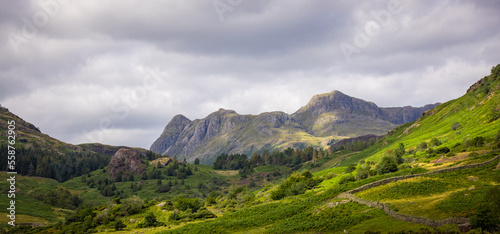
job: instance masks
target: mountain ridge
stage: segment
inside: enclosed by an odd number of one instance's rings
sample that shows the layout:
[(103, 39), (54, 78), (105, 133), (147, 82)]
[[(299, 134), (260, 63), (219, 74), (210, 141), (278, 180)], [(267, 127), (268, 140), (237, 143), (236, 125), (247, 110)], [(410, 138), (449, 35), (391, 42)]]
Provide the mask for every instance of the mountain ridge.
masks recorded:
[(190, 120), (182, 115), (175, 115), (167, 125), (162, 133), (151, 145), (150, 150), (156, 153), (184, 158), (191, 162), (196, 158), (200, 159), (202, 163), (211, 164), (217, 155), (221, 153), (243, 153), (248, 154), (265, 149), (302, 148), (308, 145), (319, 147), (325, 147), (337, 140), (371, 134), (382, 135), (400, 124), (416, 120), (425, 111), (433, 108), (439, 104), (431, 104), (421, 107), (400, 107), (380, 108), (375, 103), (348, 96), (339, 91), (335, 90), (329, 93), (314, 95), (307, 104), (292, 114), (288, 114), (281, 111), (264, 112), (257, 115), (241, 115), (233, 110), (220, 109), (201, 119)]

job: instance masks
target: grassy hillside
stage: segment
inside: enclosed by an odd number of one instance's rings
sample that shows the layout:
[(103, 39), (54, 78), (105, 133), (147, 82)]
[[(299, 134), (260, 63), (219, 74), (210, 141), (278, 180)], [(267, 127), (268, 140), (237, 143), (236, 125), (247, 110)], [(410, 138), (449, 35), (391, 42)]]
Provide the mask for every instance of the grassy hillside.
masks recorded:
[[(383, 139), (371, 149), (348, 161), (343, 162), (342, 165), (346, 165), (354, 160), (358, 160), (364, 157), (366, 161), (373, 161), (378, 162), (383, 156), (387, 154), (387, 150), (396, 150), (401, 142), (409, 154), (404, 157), (410, 160), (414, 159), (425, 167), (433, 166), (432, 162), (442, 157), (451, 158), (445, 165), (461, 159), (459, 153), (477, 151), (481, 154), (480, 150), (484, 148), (497, 147), (497, 139), (500, 132), (500, 81), (500, 65), (492, 69), (492, 74), (482, 79), (472, 86), (464, 96), (441, 105), (425, 113), (417, 121), (403, 125), (393, 130)], [(443, 154), (429, 153), (429, 148), (437, 149), (448, 147), (452, 153)], [(438, 144), (431, 144), (434, 138)], [(427, 147), (420, 147), (426, 143)]]

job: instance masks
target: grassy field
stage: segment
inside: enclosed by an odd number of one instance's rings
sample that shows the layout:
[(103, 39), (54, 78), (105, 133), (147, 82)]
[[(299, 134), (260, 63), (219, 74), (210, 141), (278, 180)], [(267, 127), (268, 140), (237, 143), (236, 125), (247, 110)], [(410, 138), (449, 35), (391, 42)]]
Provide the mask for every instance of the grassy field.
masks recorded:
[(360, 192), (354, 195), (367, 200), (378, 201), (389, 204), (402, 214), (425, 217), (433, 219), (441, 219), (453, 217), (469, 217), (474, 214), (476, 209), (484, 202), (483, 197), (489, 190), (500, 184), (500, 171), (495, 169), (497, 165), (496, 162), (488, 165), (472, 169), (467, 169), (451, 172), (447, 172), (436, 175), (413, 178), (394, 182)]

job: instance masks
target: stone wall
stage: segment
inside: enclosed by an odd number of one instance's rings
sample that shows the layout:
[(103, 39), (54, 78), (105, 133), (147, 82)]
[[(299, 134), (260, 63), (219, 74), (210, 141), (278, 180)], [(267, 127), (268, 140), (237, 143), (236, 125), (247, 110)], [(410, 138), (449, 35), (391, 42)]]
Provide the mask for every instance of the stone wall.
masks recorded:
[(492, 159), (482, 163), (465, 165), (451, 168), (447, 168), (434, 171), (420, 174), (410, 175), (406, 175), (394, 177), (389, 178), (376, 181), (359, 187), (350, 191), (347, 192), (351, 193), (355, 193), (359, 192), (385, 184), (392, 182), (393, 182), (410, 178), (418, 177), (428, 175), (438, 174), (440, 173), (453, 171), (472, 168), (479, 167), (490, 163), (500, 158), (500, 155), (499, 155)]
[(449, 218), (441, 220), (434, 220), (422, 217), (411, 216), (407, 215), (399, 214), (393, 210), (386, 204), (383, 203), (365, 200), (358, 197), (354, 196), (354, 192), (355, 193), (379, 186), (385, 184), (392, 182), (420, 176), (431, 175), (446, 172), (464, 169), (473, 168), (485, 165), (491, 163), (500, 158), (500, 155), (488, 161), (482, 163), (467, 165), (456, 167), (443, 169), (421, 174), (399, 176), (380, 180), (361, 186), (357, 188), (338, 195), (337, 197), (343, 199), (347, 199), (367, 206), (384, 210), (384, 212), (393, 218), (402, 221), (409, 222), (417, 224), (423, 224), (432, 227), (437, 227), (448, 224), (455, 224), (464, 226), (470, 226), (470, 222), (468, 218), (456, 217), (458, 218)]

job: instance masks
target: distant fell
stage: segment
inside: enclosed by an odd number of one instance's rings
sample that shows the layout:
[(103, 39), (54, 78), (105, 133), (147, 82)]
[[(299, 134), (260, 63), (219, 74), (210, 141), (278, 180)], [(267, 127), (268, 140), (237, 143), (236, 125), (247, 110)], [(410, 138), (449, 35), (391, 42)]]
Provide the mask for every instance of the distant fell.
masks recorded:
[(197, 157), (205, 164), (211, 164), (220, 153), (243, 153), (248, 155), (254, 152), (259, 152), (265, 149), (303, 148), (309, 145), (317, 147), (326, 147), (338, 140), (372, 134), (377, 135), (382, 135), (401, 124), (416, 120), (423, 112), (433, 108), (439, 104), (427, 105), (419, 108), (409, 107), (379, 108), (376, 104), (346, 95), (339, 91), (316, 95), (304, 106), (291, 115), (280, 111), (262, 113), (258, 115), (241, 115), (232, 110), (219, 109), (202, 119), (190, 120), (184, 116), (180, 115), (173, 117), (157, 140), (151, 145), (150, 150), (157, 153), (174, 157), (185, 158), (191, 163)]

